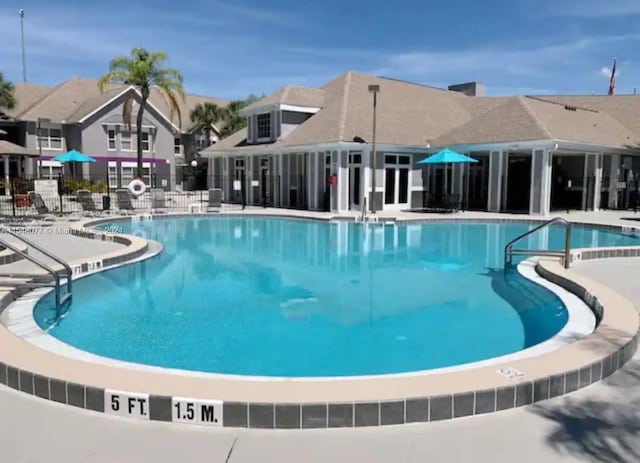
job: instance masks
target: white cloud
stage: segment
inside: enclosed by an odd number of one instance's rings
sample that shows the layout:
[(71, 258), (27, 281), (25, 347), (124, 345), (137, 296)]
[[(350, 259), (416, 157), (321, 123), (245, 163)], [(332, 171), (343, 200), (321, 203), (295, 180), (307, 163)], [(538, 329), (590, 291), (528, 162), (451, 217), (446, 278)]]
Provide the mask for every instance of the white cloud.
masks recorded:
[(548, 0), (542, 4), (539, 0), (535, 0), (529, 4), (531, 11), (538, 16), (559, 17), (596, 18), (607, 18), (640, 15), (640, 1), (636, 0), (564, 0), (560, 1), (554, 0)]

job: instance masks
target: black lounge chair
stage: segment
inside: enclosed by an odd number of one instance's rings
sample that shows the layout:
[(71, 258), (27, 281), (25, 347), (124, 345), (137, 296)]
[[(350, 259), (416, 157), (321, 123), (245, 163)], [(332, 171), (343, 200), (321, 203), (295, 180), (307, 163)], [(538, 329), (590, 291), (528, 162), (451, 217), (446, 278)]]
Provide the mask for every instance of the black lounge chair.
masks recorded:
[(220, 209), (222, 205), (222, 190), (218, 188), (213, 189), (208, 189), (208, 197), (207, 210), (212, 209)]
[(116, 189), (115, 194), (116, 192), (116, 197), (118, 208), (121, 212), (134, 212), (135, 210), (132, 203), (131, 198), (130, 192), (126, 189)]

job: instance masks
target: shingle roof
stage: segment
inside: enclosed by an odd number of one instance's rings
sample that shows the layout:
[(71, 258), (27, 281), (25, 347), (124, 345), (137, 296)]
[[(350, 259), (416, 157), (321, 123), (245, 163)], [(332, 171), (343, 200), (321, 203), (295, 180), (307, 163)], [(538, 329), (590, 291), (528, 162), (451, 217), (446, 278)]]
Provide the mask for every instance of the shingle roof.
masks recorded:
[(318, 108), (323, 106), (324, 98), (324, 93), (323, 89), (295, 86), (291, 85), (285, 87), (270, 95), (246, 107), (245, 110), (250, 111), (262, 107), (275, 104), (285, 104)]
[(325, 101), (323, 109), (295, 130), (283, 140), (284, 144), (291, 146), (336, 141), (352, 141), (356, 136), (368, 141), (372, 139), (372, 96), (368, 89), (369, 84), (380, 84), (380, 91), (377, 98), (377, 141), (384, 144), (425, 145), (432, 139), (452, 127), (470, 119), (471, 115), (464, 102), (467, 97), (459, 93), (391, 79), (350, 72), (340, 76), (325, 86)]
[(0, 140), (0, 155), (26, 156), (38, 156), (38, 153), (30, 150), (22, 146), (17, 145), (10, 142), (6, 140)]
[[(112, 85), (103, 93), (98, 89), (98, 80), (85, 78), (72, 78), (55, 87), (46, 87), (29, 84), (15, 84), (18, 107), (10, 115), (25, 120), (35, 120), (39, 118), (47, 118), (55, 121), (78, 122), (126, 89), (127, 85)], [(184, 102), (179, 100), (180, 109), (182, 114), (182, 128), (186, 131), (193, 129), (189, 116), (190, 112), (198, 103), (211, 102), (221, 106), (226, 106), (230, 101), (197, 95), (187, 94)], [(151, 103), (168, 118), (170, 115), (169, 107), (165, 99), (157, 89), (153, 89), (150, 98)], [(177, 126), (177, 117), (174, 117), (174, 121)]]
[(500, 105), (451, 130), (433, 141), (434, 146), (449, 146), (539, 140), (561, 140), (579, 142), (612, 147), (627, 147), (638, 141), (639, 137), (618, 121), (606, 113), (588, 109), (575, 108), (533, 97), (510, 97)]
[(16, 101), (16, 106), (11, 110), (3, 110), (8, 116), (16, 117), (20, 114), (23, 113), (40, 100), (55, 89), (55, 87), (45, 86), (27, 83), (16, 83), (14, 86), (14, 94)]
[[(627, 147), (640, 141), (640, 96), (551, 96), (542, 98), (521, 96), (509, 97), (470, 97), (460, 93), (387, 78), (349, 72), (325, 84), (316, 95), (322, 95), (322, 109), (275, 144), (269, 145), (272, 149), (332, 142), (351, 141), (357, 136), (369, 142), (372, 137), (372, 96), (368, 90), (368, 84), (378, 84), (380, 88), (377, 111), (377, 141), (381, 144), (395, 144), (409, 146), (446, 146), (554, 139), (612, 147)], [(257, 108), (270, 103), (284, 102), (292, 87), (285, 88), (247, 108)], [(206, 150), (210, 152), (240, 149), (239, 142), (246, 144), (246, 132), (233, 144), (219, 143)], [(576, 110), (566, 109), (565, 105), (577, 106)], [(251, 151), (251, 146), (243, 146), (242, 151)]]
[(246, 143), (247, 135), (247, 129), (243, 128), (207, 148), (203, 153), (208, 153), (210, 154), (225, 151), (232, 151), (240, 153), (248, 152), (253, 153), (261, 151), (271, 151), (283, 147), (282, 141), (276, 141), (275, 143), (249, 144)]

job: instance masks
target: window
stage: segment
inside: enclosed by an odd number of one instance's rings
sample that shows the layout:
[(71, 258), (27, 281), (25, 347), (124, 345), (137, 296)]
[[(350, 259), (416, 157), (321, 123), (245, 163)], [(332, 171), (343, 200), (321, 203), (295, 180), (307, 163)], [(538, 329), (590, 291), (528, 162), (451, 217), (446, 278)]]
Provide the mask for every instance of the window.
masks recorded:
[(108, 137), (108, 150), (112, 151), (116, 150), (116, 133), (115, 129), (110, 129), (107, 131)]
[(271, 113), (261, 114), (257, 116), (257, 139), (267, 139), (271, 137)]
[[(54, 128), (40, 128), (38, 136), (39, 145), (42, 149), (61, 150), (63, 149), (62, 130)], [(35, 130), (38, 132), (38, 129)]]
[(63, 172), (63, 168), (61, 162), (46, 160), (42, 160), (40, 163), (40, 175), (42, 179), (50, 179), (48, 180), (57, 179)]
[(174, 154), (179, 155), (183, 154), (182, 153), (182, 145), (181, 138), (179, 137), (175, 137), (174, 140)]
[[(116, 161), (110, 161), (108, 164), (109, 179), (110, 187), (113, 189), (120, 187), (124, 188), (135, 178), (137, 178), (137, 162), (120, 162), (120, 183), (118, 183), (118, 167)], [(151, 170), (151, 164), (148, 162), (143, 162), (143, 172), (142, 179), (148, 188), (150, 186)]]
[(132, 151), (132, 135), (130, 131), (122, 131), (120, 134), (120, 144), (121, 150), (126, 151)]
[(152, 151), (151, 150), (151, 138), (149, 133), (147, 132), (142, 132), (142, 150), (146, 152)]
[(195, 139), (195, 145), (198, 150), (202, 150), (206, 148), (207, 148), (208, 144), (207, 143), (206, 135), (199, 133), (201, 134), (196, 134)]
[(236, 159), (235, 162), (234, 176), (235, 180), (242, 180), (244, 179), (245, 169), (245, 164), (244, 159)]

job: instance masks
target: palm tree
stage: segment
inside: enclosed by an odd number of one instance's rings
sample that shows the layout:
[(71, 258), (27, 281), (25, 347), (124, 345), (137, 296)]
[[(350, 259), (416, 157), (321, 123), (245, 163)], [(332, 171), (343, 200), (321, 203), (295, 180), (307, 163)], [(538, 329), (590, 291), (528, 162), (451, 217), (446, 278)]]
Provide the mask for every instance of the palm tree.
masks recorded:
[(223, 120), (225, 121), (225, 126), (221, 130), (221, 137), (223, 138), (232, 134), (246, 126), (246, 119), (238, 114), (240, 110), (249, 104), (244, 100), (236, 100), (229, 103), (229, 104), (225, 109), (223, 116)]
[(16, 100), (14, 94), (14, 86), (11, 82), (4, 79), (4, 75), (0, 71), (0, 108), (13, 109), (16, 104)]
[[(164, 97), (170, 109), (170, 117), (171, 121), (176, 114), (178, 118), (178, 125), (182, 126), (179, 98), (184, 102), (185, 98), (185, 92), (183, 86), (183, 75), (177, 70), (163, 65), (169, 56), (164, 52), (150, 52), (142, 48), (133, 48), (130, 55), (117, 57), (110, 62), (109, 71), (100, 78), (98, 85), (103, 93), (110, 84), (123, 84), (135, 86), (140, 92), (141, 100), (136, 118), (137, 152), (137, 174), (140, 179), (143, 175), (142, 132), (143, 117), (152, 87), (157, 88)], [(133, 96), (130, 96), (123, 106), (123, 118), (126, 125), (131, 131), (131, 116), (133, 100)]]
[(224, 110), (213, 103), (206, 102), (197, 105), (190, 113), (190, 120), (199, 127), (205, 133), (207, 148), (211, 143), (211, 134), (214, 124), (220, 120), (224, 114)]

